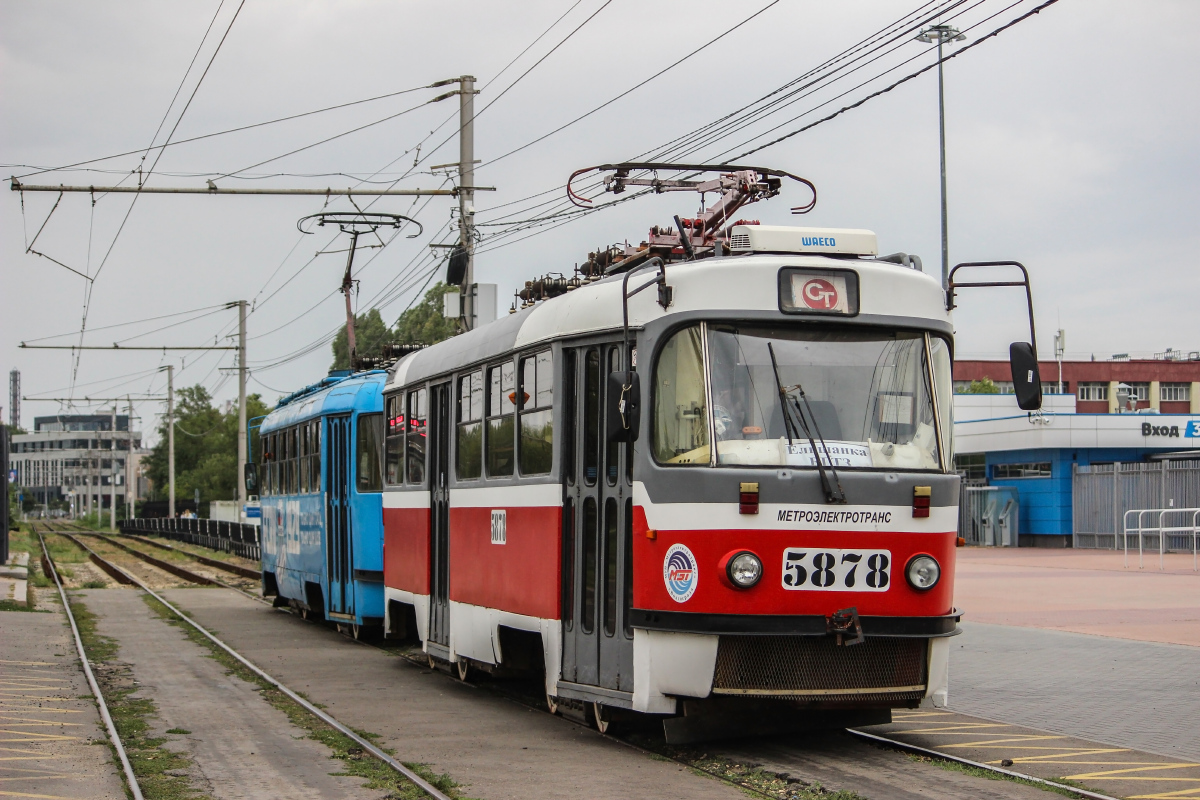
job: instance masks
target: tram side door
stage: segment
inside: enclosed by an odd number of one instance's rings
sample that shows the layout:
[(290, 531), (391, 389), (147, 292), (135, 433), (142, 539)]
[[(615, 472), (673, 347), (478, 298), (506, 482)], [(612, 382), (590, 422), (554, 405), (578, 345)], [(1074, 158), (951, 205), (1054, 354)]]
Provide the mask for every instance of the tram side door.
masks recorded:
[(449, 550), (449, 446), (451, 403), (450, 383), (431, 386), (428, 434), (430, 490), (430, 611), (429, 642), (449, 648), (449, 581), (450, 577)]
[(628, 624), (631, 578), (631, 529), (632, 491), (629, 445), (608, 442), (605, 427), (605, 396), (608, 373), (621, 369), (619, 343), (604, 342), (565, 351), (564, 366), (574, 374), (564, 376), (568, 403), (564, 474), (564, 510), (563, 679), (571, 682), (629, 692), (633, 690), (632, 630)]
[(352, 524), (350, 502), (352, 456), (352, 419), (349, 414), (328, 417), (329, 430), (327, 440), (327, 483), (326, 546), (329, 612), (336, 614), (354, 614), (354, 596), (352, 582), (352, 538), (350, 534)]

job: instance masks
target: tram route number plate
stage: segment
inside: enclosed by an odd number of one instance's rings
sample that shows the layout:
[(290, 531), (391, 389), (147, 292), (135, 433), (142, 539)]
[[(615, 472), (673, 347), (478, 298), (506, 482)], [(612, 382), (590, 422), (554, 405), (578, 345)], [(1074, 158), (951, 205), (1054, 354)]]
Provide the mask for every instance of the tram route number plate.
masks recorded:
[(873, 592), (884, 592), (890, 587), (892, 560), (889, 550), (858, 550), (812, 547), (800, 548), (785, 548), (783, 555), (782, 587), (787, 590)]

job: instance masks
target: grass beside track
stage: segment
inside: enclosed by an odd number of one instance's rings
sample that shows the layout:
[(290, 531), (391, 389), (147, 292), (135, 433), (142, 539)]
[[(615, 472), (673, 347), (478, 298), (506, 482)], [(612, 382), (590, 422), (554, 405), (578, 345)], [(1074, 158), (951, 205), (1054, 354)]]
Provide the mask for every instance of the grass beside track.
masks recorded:
[[(209, 656), (219, 663), (232, 675), (255, 686), (265, 701), (286, 714), (292, 723), (306, 732), (309, 738), (325, 744), (331, 752), (331, 756), (343, 763), (343, 771), (332, 775), (362, 778), (367, 789), (386, 790), (392, 800), (429, 800), (425, 792), (389, 766), (368, 754), (353, 740), (331, 727), (219, 648), (194, 628), (178, 619), (174, 613), (148, 594), (142, 597), (154, 612), (167, 622), (180, 628), (190, 640), (206, 649)], [(458, 793), (459, 785), (446, 774), (436, 774), (425, 764), (403, 762), (406, 766), (448, 796), (470, 800)], [(392, 755), (392, 751), (382, 747), (376, 742), (380, 735), (355, 729), (356, 733)]]
[[(1010, 782), (1028, 786), (1072, 798), (1082, 798), (1080, 794), (1069, 790), (1040, 783), (944, 759), (909, 753), (909, 759), (916, 762), (932, 764), (946, 770), (992, 780)], [(1072, 782), (1056, 777), (1055, 782), (1070, 784)]]
[[(136, 696), (139, 688), (128, 665), (117, 661), (118, 645), (115, 639), (97, 634), (95, 617), (79, 597), (68, 596), (85, 650), (139, 785), (146, 800), (209, 800), (210, 796), (194, 787), (187, 773), (194, 761), (186, 754), (163, 748), (168, 739), (151, 735), (150, 721), (156, 714), (156, 706), (150, 698)], [(120, 764), (114, 748), (108, 743), (116, 767), (120, 771)]]
[(867, 800), (863, 796), (848, 790), (829, 791), (818, 783), (810, 783), (705, 752), (701, 749), (669, 745), (654, 737), (631, 735), (623, 738), (660, 758), (687, 765), (699, 774), (719, 778), (737, 785), (748, 793), (779, 800)]

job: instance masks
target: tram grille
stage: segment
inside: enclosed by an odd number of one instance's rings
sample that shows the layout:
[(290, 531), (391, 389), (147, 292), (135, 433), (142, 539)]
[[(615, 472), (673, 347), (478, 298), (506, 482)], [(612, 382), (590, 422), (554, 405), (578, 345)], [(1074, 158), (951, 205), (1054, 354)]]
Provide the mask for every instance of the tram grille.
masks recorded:
[(923, 697), (925, 689), (927, 640), (918, 638), (872, 637), (855, 646), (838, 646), (833, 636), (759, 636), (721, 635), (719, 642), (713, 684), (713, 693), (839, 700), (902, 700)]

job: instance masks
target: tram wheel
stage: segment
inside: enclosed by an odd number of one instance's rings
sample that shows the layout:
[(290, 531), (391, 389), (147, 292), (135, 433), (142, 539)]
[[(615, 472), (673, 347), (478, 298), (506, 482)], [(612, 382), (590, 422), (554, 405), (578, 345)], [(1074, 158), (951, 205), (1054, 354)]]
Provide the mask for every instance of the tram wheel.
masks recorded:
[(545, 701), (550, 714), (557, 715), (559, 712), (559, 708), (557, 698), (551, 695), (547, 692), (545, 696)]
[(363, 628), (359, 624), (355, 623), (350, 626), (352, 638), (356, 640), (361, 640), (363, 632)]
[(594, 723), (598, 731), (603, 734), (607, 734), (613, 726), (611, 716), (611, 712), (607, 706), (599, 703), (593, 702), (592, 707)]
[(301, 618), (305, 620), (312, 620), (312, 613), (310, 609), (304, 608), (300, 608), (299, 610)]
[(467, 681), (470, 674), (470, 664), (464, 659), (460, 658), (457, 662), (457, 674), (460, 681)]

